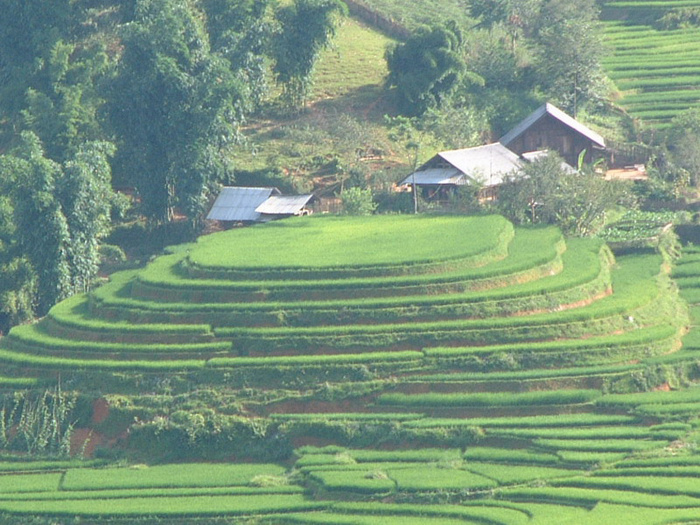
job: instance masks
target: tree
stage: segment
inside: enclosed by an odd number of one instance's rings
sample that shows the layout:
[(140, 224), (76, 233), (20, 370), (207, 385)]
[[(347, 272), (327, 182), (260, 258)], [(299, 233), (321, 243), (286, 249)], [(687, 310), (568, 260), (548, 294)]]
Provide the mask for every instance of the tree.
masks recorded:
[(108, 57), (100, 44), (79, 46), (59, 40), (50, 51), (42, 69), (36, 73), (36, 80), (26, 93), (26, 107), (21, 111), (24, 127), (37, 135), (44, 146), (46, 156), (58, 162), (62, 162), (74, 155), (85, 141), (92, 141), (104, 138), (97, 114), (104, 101), (98, 93), (97, 84), (107, 71)]
[(671, 162), (681, 169), (687, 172), (687, 178), (694, 187), (700, 185), (700, 111), (696, 108), (692, 108), (681, 113), (672, 120), (671, 125), (667, 131), (666, 144), (671, 156)]
[(292, 4), (279, 9), (277, 13), (280, 30), (275, 41), (273, 52), (275, 63), (273, 69), (277, 79), (283, 86), (283, 101), (288, 108), (297, 109), (303, 106), (309, 94), (313, 70), (322, 49), (328, 45), (335, 34), (339, 18), (347, 14), (347, 7), (339, 0), (295, 0)]
[(99, 243), (108, 233), (110, 228), (110, 211), (114, 195), (111, 186), (111, 170), (108, 158), (115, 152), (112, 143), (89, 143), (80, 148), (75, 157), (66, 162), (62, 174), (58, 180), (56, 191), (68, 228), (67, 259), (70, 275), (70, 292), (87, 292), (97, 274), (100, 260)]
[(70, 268), (68, 260), (69, 230), (67, 222), (56, 197), (56, 181), (61, 177), (61, 168), (59, 164), (44, 157), (38, 138), (28, 131), (22, 134), (23, 143), (13, 156), (4, 157), (0, 179), (12, 179), (15, 186), (13, 219), (15, 224), (17, 249), (28, 261), (36, 275), (36, 314), (45, 315), (51, 306), (70, 294)]
[(371, 215), (376, 210), (377, 206), (373, 199), (372, 191), (368, 188), (353, 187), (344, 190), (340, 195), (343, 207), (344, 213), (348, 215)]
[(179, 207), (191, 221), (195, 221), (204, 209), (210, 189), (217, 181), (227, 179), (231, 171), (226, 154), (229, 147), (235, 143), (245, 104), (242, 80), (236, 77), (227, 60), (211, 51), (201, 14), (189, 3), (176, 0), (137, 0), (134, 21), (125, 27), (123, 39), (124, 51), (111, 91), (109, 106), (110, 121), (118, 137), (118, 148), (114, 166), (115, 177), (136, 187), (141, 198), (142, 212), (154, 224), (167, 222), (173, 218), (175, 205)]
[(399, 109), (402, 114), (409, 116), (422, 115), (429, 107), (439, 107), (455, 89), (465, 71), (465, 65), (461, 48), (462, 40), (459, 32), (455, 26), (440, 26), (438, 27), (421, 27), (407, 40), (388, 51), (386, 56), (389, 72), (386, 85), (396, 88)]
[(566, 0), (545, 0), (533, 39), (535, 46), (535, 68), (538, 72), (539, 82), (551, 100), (575, 116), (580, 106), (587, 102), (603, 99), (606, 94), (605, 76), (602, 69), (601, 60), (604, 49), (594, 0), (583, 0), (574, 4)]
[(509, 176), (501, 188), (497, 205), (499, 211), (515, 222), (558, 224), (565, 233), (577, 235), (589, 235), (602, 225), (606, 210), (622, 203), (631, 204), (630, 190), (625, 184), (618, 181), (607, 181), (591, 169), (585, 169), (578, 171), (565, 167), (561, 158), (553, 152), (526, 165), (521, 172)]
[(33, 85), (34, 76), (57, 42), (70, 33), (75, 24), (77, 3), (70, 0), (0, 0), (0, 10), (2, 17), (0, 30), (0, 98), (3, 102), (3, 111), (19, 111), (27, 89)]
[(510, 37), (511, 48), (514, 50), (517, 38), (523, 33), (528, 36), (539, 15), (543, 0), (471, 0), (468, 7), (470, 16), (480, 21), (478, 25), (491, 31), (496, 26), (503, 25)]
[(207, 17), (206, 25), (212, 50), (228, 60), (231, 68), (241, 80), (246, 92), (243, 99), (249, 102), (253, 108), (259, 106), (268, 91), (268, 75), (270, 48), (274, 31), (274, 22), (270, 13), (270, 0), (200, 0), (201, 6)]

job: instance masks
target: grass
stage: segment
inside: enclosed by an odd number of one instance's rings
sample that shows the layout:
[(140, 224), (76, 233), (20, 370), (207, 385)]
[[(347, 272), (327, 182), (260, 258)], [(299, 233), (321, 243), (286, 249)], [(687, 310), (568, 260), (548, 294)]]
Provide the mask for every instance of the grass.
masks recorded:
[(557, 391), (547, 391), (516, 393), (463, 393), (441, 394), (437, 393), (417, 394), (410, 395), (397, 393), (383, 394), (377, 398), (377, 403), (381, 405), (417, 407), (478, 407), (555, 405), (589, 403), (601, 396), (601, 392), (597, 390), (561, 390)]
[[(505, 256), (508, 244), (513, 236), (513, 227), (503, 218), (498, 216), (466, 217), (449, 216), (439, 217), (401, 215), (363, 217), (305, 217), (269, 223), (248, 228), (231, 230), (202, 237), (188, 255), (188, 260), (196, 267), (211, 270), (254, 271), (258, 279), (273, 270), (325, 270), (331, 274), (346, 268), (350, 274), (364, 268), (382, 274), (382, 267), (389, 274), (410, 272), (411, 267), (465, 259), (472, 259), (500, 253)], [(439, 236), (434, 235), (437, 229), (441, 232)]]
[[(697, 63), (700, 52), (700, 48), (697, 44), (698, 28), (663, 30), (648, 24), (675, 6), (684, 5), (697, 7), (697, 3), (665, 2), (661, 4), (645, 2), (606, 2), (604, 12), (614, 18), (604, 24), (606, 40), (611, 51), (602, 62), (609, 75), (623, 92), (620, 104), (628, 109), (631, 115), (642, 119), (652, 126), (661, 127), (668, 124), (673, 117), (695, 104), (700, 103), (700, 95), (696, 89), (697, 69), (690, 66)], [(613, 8), (624, 10), (624, 21), (618, 21)], [(650, 15), (649, 6), (653, 6), (657, 11)], [(639, 105), (643, 99), (645, 105)]]
[(65, 490), (93, 490), (139, 488), (205, 487), (248, 485), (254, 477), (260, 475), (281, 475), (286, 470), (282, 467), (269, 464), (196, 464), (184, 465), (177, 464), (139, 468), (72, 469), (67, 471), (61, 487)]

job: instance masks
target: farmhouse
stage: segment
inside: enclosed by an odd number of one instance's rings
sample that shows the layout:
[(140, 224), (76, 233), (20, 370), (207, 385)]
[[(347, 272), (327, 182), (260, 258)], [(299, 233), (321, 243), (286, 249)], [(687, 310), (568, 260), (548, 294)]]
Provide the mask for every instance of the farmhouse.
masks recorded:
[(488, 201), (497, 198), (498, 189), (507, 175), (518, 172), (523, 165), (550, 151), (556, 151), (564, 160), (564, 169), (573, 170), (578, 163), (579, 156), (583, 151), (587, 162), (599, 157), (605, 149), (605, 143), (603, 138), (551, 104), (546, 103), (531, 114), (495, 143), (477, 147), (440, 152), (403, 180), (399, 185), (420, 187), (424, 198), (432, 200), (445, 200), (459, 186), (475, 184), (480, 187), (479, 197)]
[(307, 204), (313, 199), (313, 195), (283, 196), (277, 188), (271, 187), (224, 187), (215, 201), (206, 218), (210, 220), (217, 220), (227, 222), (263, 222), (296, 215), (307, 215), (312, 212), (307, 208)]
[(444, 199), (459, 186), (475, 184), (482, 188), (482, 198), (493, 197), (493, 193), (498, 186), (502, 184), (505, 176), (520, 169), (523, 159), (500, 143), (494, 143), (488, 145), (470, 148), (440, 152), (403, 180), (399, 185), (413, 186), (414, 184), (421, 189), (425, 198), (440, 200)]
[(577, 166), (580, 153), (585, 152), (585, 162), (590, 163), (601, 157), (605, 149), (605, 142), (602, 136), (583, 125), (550, 103), (545, 103), (527, 117), (501, 138), (499, 142), (503, 145), (519, 155), (529, 152), (541, 150), (556, 151), (570, 166)]

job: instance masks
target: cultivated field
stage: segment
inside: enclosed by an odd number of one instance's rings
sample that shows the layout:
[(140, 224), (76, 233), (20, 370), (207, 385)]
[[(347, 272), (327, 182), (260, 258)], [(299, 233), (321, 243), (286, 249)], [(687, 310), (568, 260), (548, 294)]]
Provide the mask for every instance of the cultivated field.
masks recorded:
[[(101, 288), (58, 304), (42, 322), (16, 328), (1, 341), (0, 355), (9, 381), (50, 383), (60, 376), (63, 385), (98, 385), (110, 410), (98, 423), (86, 423), (100, 442), (157, 465), (114, 466), (110, 461), (26, 462), (10, 456), (0, 463), (0, 511), (6, 515), (81, 516), (90, 520), (153, 518), (182, 520), (226, 516), (268, 523), (632, 523), (670, 523), (696, 519), (700, 512), (700, 456), (695, 454), (700, 391), (687, 387), (697, 375), (698, 348), (693, 331), (679, 344), (689, 319), (660, 255), (642, 248), (615, 257), (600, 240), (564, 239), (556, 228), (515, 228), (501, 217), (431, 217), (387, 216), (344, 218), (316, 216), (218, 233), (172, 250), (143, 269), (117, 274)], [(690, 248), (673, 273), (689, 302), (700, 301), (700, 254)], [(170, 463), (185, 458), (198, 462)]]
[(698, 1), (678, 1), (648, 0), (642, 1), (608, 0), (602, 4), (608, 54), (603, 64), (622, 94), (621, 105), (633, 116), (655, 127), (665, 127), (675, 115), (700, 103), (700, 91), (696, 88), (700, 77), (698, 65), (700, 54), (700, 28), (681, 24), (665, 23), (663, 17), (668, 17), (676, 12), (697, 10), (700, 6)]

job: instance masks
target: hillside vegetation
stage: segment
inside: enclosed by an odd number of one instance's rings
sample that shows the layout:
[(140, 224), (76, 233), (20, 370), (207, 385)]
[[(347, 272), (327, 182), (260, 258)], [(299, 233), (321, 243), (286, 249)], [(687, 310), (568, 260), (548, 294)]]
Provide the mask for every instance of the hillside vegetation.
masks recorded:
[[(698, 512), (695, 478), (700, 461), (694, 453), (698, 392), (680, 389), (697, 374), (697, 349), (691, 334), (681, 350), (678, 342), (688, 318), (660, 256), (648, 251), (614, 257), (599, 240), (564, 239), (555, 227), (516, 228), (499, 216), (461, 217), (376, 216), (363, 218), (310, 217), (211, 234), (192, 244), (175, 247), (142, 270), (118, 273), (94, 292), (59, 303), (40, 323), (15, 328), (2, 340), (0, 354), (9, 381), (61, 382), (85, 393), (97, 388), (104, 396), (99, 410), (76, 397), (72, 405), (84, 412), (75, 428), (63, 428), (62, 440), (83, 453), (173, 464), (132, 469), (113, 466), (110, 461), (24, 461), (12, 456), (0, 464), (0, 483), (8, 482), (0, 507), (6, 515), (81, 516), (87, 519), (255, 517), (259, 523), (474, 523), (609, 523), (611, 516), (645, 515), (645, 524), (681, 520)], [(685, 295), (694, 293), (694, 250), (676, 271)], [(4, 430), (29, 411), (25, 404), (3, 411)], [(0, 437), (9, 448), (22, 449), (21, 437), (5, 430)], [(56, 390), (44, 403), (66, 398)], [(674, 391), (648, 391), (669, 384)], [(226, 459), (224, 464), (191, 464)]]

